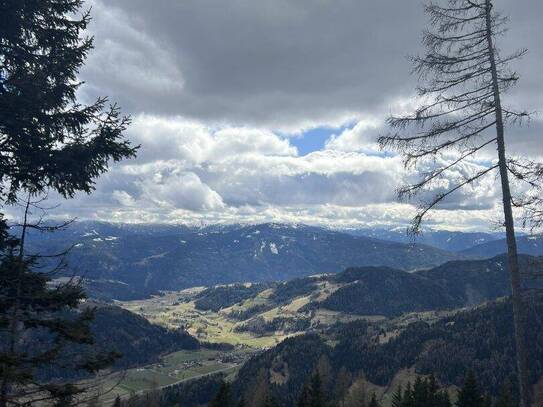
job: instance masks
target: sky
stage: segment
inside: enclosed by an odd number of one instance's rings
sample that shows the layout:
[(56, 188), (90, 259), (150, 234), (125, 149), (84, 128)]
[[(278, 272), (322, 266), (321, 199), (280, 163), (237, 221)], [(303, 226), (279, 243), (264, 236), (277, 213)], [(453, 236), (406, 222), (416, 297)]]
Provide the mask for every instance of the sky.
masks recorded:
[[(137, 158), (112, 166), (110, 172), (100, 178), (92, 195), (80, 194), (57, 209), (62, 215), (119, 222), (163, 222), (199, 224), (271, 221), (305, 223), (335, 227), (393, 227), (409, 223), (416, 203), (398, 203), (396, 189), (415, 174), (404, 170), (400, 155), (379, 149), (375, 139), (388, 131), (385, 119), (391, 114), (406, 112), (415, 105), (417, 78), (410, 75), (408, 56), (422, 52), (420, 42), (426, 20), (420, 0), (228, 0), (91, 0), (93, 20), (89, 31), (95, 38), (95, 47), (80, 74), (85, 83), (78, 95), (86, 103), (106, 94), (134, 119), (126, 136), (141, 147)], [(540, 80), (543, 52), (542, 2), (535, 0), (498, 0), (495, 5), (510, 16), (510, 30), (499, 44), (504, 51), (528, 47), (529, 53), (513, 67), (523, 78), (516, 89), (506, 96), (506, 102), (535, 112), (543, 109), (543, 87)], [(485, 230), (499, 222), (499, 189), (492, 175), (475, 187), (461, 191), (428, 218), (427, 226), (435, 228)], [(542, 118), (537, 114), (528, 126), (508, 131), (508, 143), (513, 154), (539, 156), (543, 146), (540, 135)], [(482, 157), (449, 174), (450, 182), (487, 163), (490, 157)]]

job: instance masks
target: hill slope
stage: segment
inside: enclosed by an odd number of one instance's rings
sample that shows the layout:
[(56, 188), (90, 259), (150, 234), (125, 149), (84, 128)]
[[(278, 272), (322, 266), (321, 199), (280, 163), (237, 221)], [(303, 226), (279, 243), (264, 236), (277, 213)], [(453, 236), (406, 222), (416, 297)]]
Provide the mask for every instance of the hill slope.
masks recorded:
[[(462, 251), (460, 253), (470, 257), (488, 258), (507, 252), (507, 245), (505, 239), (501, 239), (499, 240), (495, 240), (480, 244)], [(543, 235), (532, 235), (530, 236), (517, 236), (517, 244), (519, 253), (535, 256), (543, 256)]]
[(407, 234), (405, 228), (396, 228), (394, 229), (364, 229), (346, 230), (346, 232), (357, 236), (365, 236), (383, 240), (393, 241), (403, 243), (415, 243), (427, 245), (448, 251), (457, 252), (469, 249), (474, 246), (498, 240), (503, 238), (503, 233), (465, 232), (441, 230), (424, 230), (423, 233), (414, 237)]
[[(205, 290), (197, 295), (196, 305), (198, 309), (218, 311), (248, 302), (258, 304), (261, 309), (265, 310), (277, 305), (287, 305), (298, 299), (305, 298), (307, 303), (301, 311), (322, 308), (351, 314), (395, 316), (408, 312), (447, 309), (476, 305), (486, 301), (510, 295), (510, 279), (506, 257), (502, 255), (488, 260), (474, 260), (452, 261), (428, 270), (423, 270), (412, 273), (385, 267), (369, 267), (349, 268), (340, 273), (291, 280), (286, 282), (246, 286), (219, 286)], [(543, 258), (520, 255), (520, 264), (523, 271), (528, 273), (539, 272), (543, 267)], [(525, 287), (541, 287), (543, 282), (526, 280)], [(266, 293), (264, 302), (261, 292)]]
[[(198, 341), (183, 329), (169, 330), (161, 326), (153, 324), (143, 317), (116, 306), (100, 304), (91, 302), (84, 305), (96, 307), (96, 313), (91, 325), (94, 343), (91, 347), (87, 345), (68, 345), (63, 352), (70, 357), (77, 357), (77, 355), (89, 355), (98, 352), (117, 352), (120, 356), (113, 367), (115, 370), (138, 366), (156, 362), (161, 355), (185, 349), (190, 350), (198, 349), (200, 345)], [(43, 379), (48, 379), (80, 376), (82, 372), (74, 372), (51, 365), (39, 369)]]
[[(163, 296), (145, 300), (124, 302), (123, 306), (167, 327), (186, 326), (189, 331), (204, 340), (234, 343), (270, 344), (292, 334), (325, 328), (339, 322), (347, 322), (359, 319), (378, 320), (402, 317), (409, 320), (411, 313), (426, 313), (426, 317), (433, 319), (445, 315), (458, 308), (469, 307), (510, 294), (509, 275), (504, 255), (486, 260), (454, 261), (431, 269), (413, 273), (382, 267), (350, 268), (340, 273), (306, 277), (282, 282), (224, 285), (180, 292), (170, 292)], [(525, 271), (540, 271), (543, 267), (543, 258), (521, 256), (521, 265)], [(525, 287), (543, 287), (543, 281), (526, 281)]]
[[(482, 387), (496, 394), (502, 384), (508, 380), (515, 386), (514, 372), (515, 368), (512, 312), (510, 302), (498, 302), (481, 308), (447, 317), (433, 324), (419, 322), (409, 325), (405, 328), (380, 324), (371, 324), (360, 321), (336, 326), (318, 335), (309, 334), (292, 338), (252, 359), (242, 367), (234, 384), (235, 394), (250, 394), (256, 383), (256, 378), (264, 379), (272, 393), (283, 406), (292, 405), (308, 376), (325, 360), (331, 389), (338, 385), (334, 382), (340, 369), (346, 369), (354, 376), (363, 372), (368, 381), (379, 386), (388, 386), (399, 372), (408, 368), (419, 374), (435, 374), (443, 385), (461, 385), (466, 374), (470, 369), (475, 372)], [(528, 317), (528, 343), (531, 350), (531, 380), (534, 384), (543, 373), (543, 347), (538, 339), (543, 333), (540, 316), (543, 311), (543, 302), (540, 298), (531, 302)], [(387, 338), (386, 329), (401, 332)], [(331, 340), (336, 346), (329, 346)]]
[(160, 290), (176, 290), (189, 287), (249, 281), (258, 282), (284, 280), (307, 275), (336, 272), (347, 267), (358, 266), (384, 266), (407, 270), (414, 270), (438, 265), (462, 256), (427, 246), (390, 242), (307, 226), (269, 224), (192, 230), (183, 227), (178, 230), (174, 227), (121, 227), (105, 224), (83, 224), (61, 233), (55, 233), (46, 238), (35, 236), (31, 241), (34, 250), (43, 253), (58, 252), (70, 244), (76, 244), (68, 259), (77, 273), (85, 276), (88, 282), (88, 289), (92, 295), (119, 299), (140, 298)]

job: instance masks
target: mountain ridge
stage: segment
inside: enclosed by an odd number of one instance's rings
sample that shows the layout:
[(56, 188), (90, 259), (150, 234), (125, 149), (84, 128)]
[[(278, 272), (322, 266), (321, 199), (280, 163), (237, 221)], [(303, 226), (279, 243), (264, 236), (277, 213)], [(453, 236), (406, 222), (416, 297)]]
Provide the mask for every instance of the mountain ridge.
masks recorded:
[(336, 272), (351, 266), (387, 266), (410, 271), (434, 266), (465, 256), (424, 245), (392, 242), (338, 232), (312, 226), (269, 223), (265, 224), (220, 229), (177, 229), (169, 226), (123, 227), (107, 224), (88, 224), (76, 225), (66, 231), (51, 234), (45, 239), (29, 237), (31, 249), (42, 253), (59, 252), (71, 243), (75, 245), (68, 258), (78, 275), (84, 275), (90, 295), (100, 298), (128, 299), (145, 297), (162, 290), (177, 290), (190, 287), (250, 281), (257, 282), (284, 280), (315, 274)]

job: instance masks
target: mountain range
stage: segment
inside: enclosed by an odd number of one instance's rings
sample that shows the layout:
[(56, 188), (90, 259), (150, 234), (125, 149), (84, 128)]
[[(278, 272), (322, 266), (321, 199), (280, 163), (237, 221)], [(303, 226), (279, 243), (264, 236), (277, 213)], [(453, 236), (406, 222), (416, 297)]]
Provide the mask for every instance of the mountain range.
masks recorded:
[[(191, 287), (242, 282), (269, 282), (325, 273), (335, 273), (350, 267), (381, 266), (407, 271), (428, 269), (450, 261), (492, 257), (504, 251), (504, 241), (491, 239), (500, 236), (491, 234), (436, 231), (426, 233), (423, 242), (435, 245), (410, 242), (396, 230), (386, 234), (381, 230), (344, 232), (303, 225), (268, 224), (195, 227), (171, 225), (134, 225), (91, 222), (76, 222), (65, 230), (49, 234), (32, 234), (29, 239), (31, 250), (43, 254), (57, 253), (73, 245), (68, 258), (69, 267), (64, 274), (84, 276), (89, 294), (97, 298), (126, 300), (146, 297), (161, 290), (178, 290)], [(543, 255), (543, 243), (540, 236), (522, 236), (519, 240), (520, 251), (534, 255)], [(367, 235), (392, 239), (384, 240)], [(476, 245), (466, 249), (471, 243)]]
[(30, 238), (31, 250), (43, 253), (60, 252), (70, 244), (74, 245), (67, 260), (71, 266), (68, 272), (84, 276), (88, 283), (88, 289), (92, 295), (119, 299), (140, 298), (161, 290), (177, 290), (190, 287), (249, 281), (270, 281), (285, 280), (314, 274), (336, 272), (351, 266), (386, 266), (406, 270), (415, 270), (438, 265), (463, 256), (425, 245), (392, 242), (302, 225), (267, 224), (232, 227), (221, 229), (195, 229), (158, 226), (137, 227), (121, 225), (83, 223), (74, 225), (65, 231)]
[[(491, 259), (452, 261), (431, 269), (411, 273), (386, 267), (369, 267), (349, 268), (339, 273), (300, 278), (284, 282), (260, 284), (239, 284), (211, 287), (197, 293), (192, 300), (197, 310), (217, 312), (230, 319), (237, 321), (236, 330), (261, 335), (269, 335), (305, 331), (351, 319), (368, 318), (372, 320), (383, 318), (395, 318), (409, 313), (452, 310), (476, 305), (510, 295), (510, 282), (506, 256), (501, 255)], [(543, 265), (543, 258), (520, 255), (521, 268), (527, 272), (539, 272)], [(527, 281), (524, 286), (531, 288), (543, 288), (543, 281)]]

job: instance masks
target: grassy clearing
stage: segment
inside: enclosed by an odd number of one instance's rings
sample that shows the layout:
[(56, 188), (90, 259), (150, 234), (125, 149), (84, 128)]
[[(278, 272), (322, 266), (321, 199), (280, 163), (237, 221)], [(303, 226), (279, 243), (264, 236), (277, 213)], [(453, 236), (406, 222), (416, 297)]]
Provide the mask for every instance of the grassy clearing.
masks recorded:
[[(193, 301), (179, 302), (180, 293), (169, 293), (163, 296), (140, 301), (132, 301), (120, 303), (120, 305), (129, 310), (145, 317), (151, 322), (173, 329), (184, 327), (193, 335), (203, 341), (215, 343), (226, 343), (254, 348), (265, 348), (273, 346), (283, 340), (287, 336), (271, 334), (267, 336), (255, 336), (248, 332), (236, 332), (235, 328), (240, 322), (228, 317), (229, 312), (224, 310), (220, 312), (202, 311), (196, 309)], [(260, 295), (247, 301), (241, 306), (237, 305), (231, 308), (232, 310), (247, 309), (266, 302), (265, 295)], [(270, 317), (278, 314), (278, 309), (270, 311)]]
[[(241, 363), (223, 362), (226, 353), (207, 349), (202, 349), (195, 351), (180, 351), (164, 356), (159, 363), (139, 368), (131, 369), (113, 376), (107, 380), (103, 387), (104, 391), (116, 387), (102, 397), (103, 404), (108, 405), (116, 396), (127, 397), (131, 394), (148, 391), (198, 377), (219, 372), (230, 374), (238, 369)], [(242, 356), (241, 361), (250, 355), (249, 351), (240, 351), (229, 352)]]

